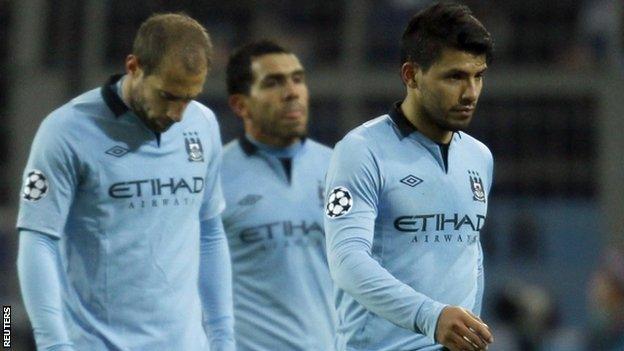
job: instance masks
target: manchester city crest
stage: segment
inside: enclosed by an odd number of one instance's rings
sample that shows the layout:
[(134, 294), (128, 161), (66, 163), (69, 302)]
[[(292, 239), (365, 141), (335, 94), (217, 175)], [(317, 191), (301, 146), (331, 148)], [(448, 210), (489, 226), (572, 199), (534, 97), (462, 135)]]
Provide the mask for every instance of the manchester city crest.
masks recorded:
[(471, 189), (473, 193), (473, 200), (485, 203), (486, 202), (486, 198), (482, 180), (478, 172), (469, 170), (468, 172)]
[(204, 162), (202, 144), (197, 132), (188, 132), (184, 133), (185, 141), (185, 145), (188, 156), (188, 162)]

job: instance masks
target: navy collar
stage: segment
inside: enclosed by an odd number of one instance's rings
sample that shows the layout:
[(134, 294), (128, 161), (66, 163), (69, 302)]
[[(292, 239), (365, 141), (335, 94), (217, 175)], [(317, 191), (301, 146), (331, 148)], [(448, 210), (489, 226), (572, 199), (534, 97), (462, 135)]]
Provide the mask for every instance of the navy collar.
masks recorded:
[[(250, 156), (254, 154), (258, 151), (258, 147), (251, 142), (247, 137), (247, 136), (243, 134), (239, 139), (239, 143), (242, 149), (247, 156)], [(301, 141), (302, 145), (305, 143), (306, 139), (304, 136)]]
[(104, 101), (109, 108), (115, 115), (117, 117), (121, 116), (129, 110), (125, 103), (123, 102), (118, 93), (115, 85), (123, 76), (123, 74), (115, 74), (110, 77), (107, 81), (104, 86), (101, 87), (101, 94)]
[(401, 109), (401, 105), (402, 101), (396, 101), (393, 105), (388, 113), (390, 117), (396, 125), (401, 135), (401, 139), (406, 137), (413, 132), (417, 131), (416, 127), (408, 120)]
[[(402, 101), (396, 101), (393, 105), (388, 113), (390, 117), (396, 125), (400, 133), (401, 139), (406, 137), (412, 133), (418, 131), (416, 127), (408, 120), (401, 109), (401, 105)], [(461, 133), (457, 132), (453, 132), (452, 140), (456, 134), (458, 136), (461, 138)]]
[[(104, 101), (108, 107), (114, 114), (117, 119), (122, 115), (129, 111), (128, 107), (123, 101), (120, 97), (117, 91), (116, 85), (118, 81), (122, 78), (124, 74), (117, 74), (110, 76), (105, 85), (101, 87), (101, 94)], [(161, 142), (161, 133), (152, 131), (156, 137), (158, 146)], [(149, 129), (145, 123), (142, 120), (141, 122)]]
[(258, 150), (257, 146), (252, 143), (244, 134), (239, 140), (240, 146), (247, 156), (251, 156), (253, 154)]

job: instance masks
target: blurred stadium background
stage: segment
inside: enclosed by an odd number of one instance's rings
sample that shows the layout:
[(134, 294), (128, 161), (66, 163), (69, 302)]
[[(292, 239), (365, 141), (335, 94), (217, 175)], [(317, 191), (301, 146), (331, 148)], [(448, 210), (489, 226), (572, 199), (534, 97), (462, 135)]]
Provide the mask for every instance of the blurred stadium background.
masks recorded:
[[(470, 132), (491, 147), (495, 157), (495, 181), (487, 224), (481, 236), (486, 256), (486, 290), (483, 315), (497, 338), (492, 350), (624, 350), (624, 262), (621, 249), (624, 231), (624, 89), (624, 2), (620, 0), (488, 0), (465, 1), (493, 34), (497, 53), (485, 80), (485, 88)], [(0, 302), (13, 306), (13, 350), (33, 350), (28, 320), (21, 304), (15, 267), (17, 238), (14, 227), (21, 176), (33, 136), (43, 117), (58, 105), (85, 90), (101, 85), (110, 74), (120, 72), (139, 24), (153, 12), (183, 10), (206, 25), (216, 46), (216, 60), (201, 99), (218, 113), (225, 142), (241, 134), (241, 124), (227, 107), (224, 78), (225, 61), (233, 48), (250, 39), (272, 38), (298, 53), (307, 70), (312, 99), (311, 136), (332, 147), (350, 128), (385, 112), (405, 93), (399, 76), (398, 39), (407, 20), (429, 0), (240, 1), (76, 0), (0, 0), (0, 256)]]

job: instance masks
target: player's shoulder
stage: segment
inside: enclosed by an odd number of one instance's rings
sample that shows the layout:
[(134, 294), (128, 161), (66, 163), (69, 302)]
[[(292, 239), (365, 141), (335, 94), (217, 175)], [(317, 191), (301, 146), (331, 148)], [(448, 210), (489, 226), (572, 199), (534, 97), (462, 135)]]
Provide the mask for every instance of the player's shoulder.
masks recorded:
[(309, 138), (305, 140), (305, 149), (314, 154), (325, 158), (329, 158), (331, 156), (332, 152), (332, 148), (329, 147), (315, 140)]
[(190, 120), (187, 122), (194, 123), (205, 123), (209, 125), (214, 125), (219, 124), (217, 120), (216, 115), (212, 109), (201, 103), (193, 100), (188, 104), (187, 109), (185, 113)]
[(238, 157), (243, 156), (243, 151), (240, 145), (240, 143), (239, 139), (233, 139), (225, 144), (223, 147), (223, 154), (224, 160), (227, 156), (227, 158)]
[(199, 135), (203, 135), (208, 137), (208, 139), (215, 149), (221, 150), (221, 140), (220, 127), (216, 115), (210, 108), (199, 102), (192, 100), (187, 106), (184, 112), (183, 119), (179, 124), (181, 128), (191, 131), (199, 132)]
[(335, 149), (347, 149), (351, 151), (355, 151), (362, 150), (362, 148), (369, 149), (375, 149), (378, 145), (383, 144), (389, 139), (394, 137), (396, 135), (393, 129), (393, 124), (389, 115), (385, 114), (372, 119), (356, 127), (347, 133), (337, 144)]
[(75, 97), (51, 112), (45, 119), (49, 124), (66, 124), (86, 122), (90, 117), (96, 114), (102, 114), (102, 112), (107, 110), (102, 98), (99, 93), (99, 89), (93, 89)]
[(90, 128), (95, 127), (95, 119), (102, 117), (108, 118), (112, 118), (112, 113), (104, 104), (98, 89), (93, 89), (82, 94), (76, 97), (52, 111), (42, 121), (39, 128), (39, 133), (43, 133), (65, 138), (81, 139), (81, 135)]
[(485, 157), (489, 159), (493, 158), (490, 150), (484, 143), (467, 133), (462, 131), (463, 132), (458, 132), (458, 134), (464, 147), (467, 147), (471, 149), (471, 151), (480, 153)]
[(250, 158), (250, 157), (243, 149), (239, 139), (234, 139), (224, 144), (222, 151), (222, 159), (221, 172), (224, 186), (231, 184), (233, 179), (237, 179), (249, 172), (254, 163)]

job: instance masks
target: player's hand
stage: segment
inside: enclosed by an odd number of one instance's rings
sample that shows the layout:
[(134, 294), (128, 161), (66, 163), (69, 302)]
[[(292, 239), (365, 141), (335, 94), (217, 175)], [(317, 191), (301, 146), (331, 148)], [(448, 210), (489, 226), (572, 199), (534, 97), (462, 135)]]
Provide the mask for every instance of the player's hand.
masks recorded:
[(436, 341), (453, 351), (460, 351), (469, 350), (473, 351), (486, 350), (488, 345), (493, 342), (493, 337), (487, 325), (479, 318), (466, 309), (455, 306), (447, 306), (442, 311), (438, 320), (435, 336)]

